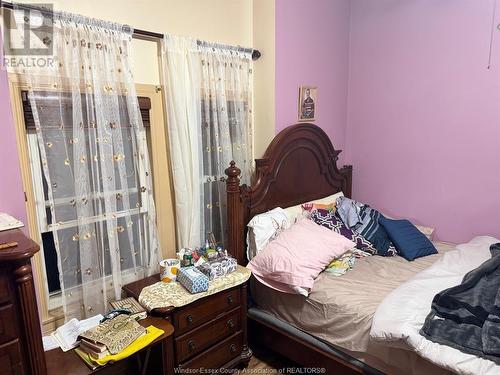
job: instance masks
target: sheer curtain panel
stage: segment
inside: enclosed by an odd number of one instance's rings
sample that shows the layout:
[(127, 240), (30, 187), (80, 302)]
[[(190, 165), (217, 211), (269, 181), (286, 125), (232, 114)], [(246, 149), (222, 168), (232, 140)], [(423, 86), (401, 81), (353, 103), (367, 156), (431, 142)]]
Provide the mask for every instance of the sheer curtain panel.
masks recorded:
[(165, 35), (162, 45), (162, 58), (165, 99), (167, 110), (168, 134), (170, 146), (172, 174), (175, 197), (176, 229), (178, 248), (199, 246), (204, 230), (201, 209), (203, 201), (203, 192), (200, 182), (203, 175), (203, 158), (201, 153), (202, 141), (200, 129), (201, 115), (200, 97), (201, 75), (201, 66), (195, 39)]
[(222, 245), (227, 237), (225, 177), (224, 171), (233, 159), (242, 170), (242, 182), (249, 182), (252, 169), (252, 64), (251, 53), (237, 48), (197, 41), (192, 39), (166, 35), (163, 44), (163, 71), (166, 89), (165, 98), (167, 103), (169, 136), (170, 140), (175, 193), (178, 243), (179, 247), (194, 247), (203, 244), (208, 233), (212, 232)]
[(130, 65), (131, 32), (129, 27), (69, 14), (57, 14), (54, 19), (53, 45), (55, 62), (53, 68), (40, 71), (27, 69), (23, 72), (29, 83), (29, 98), (35, 122), (38, 153), (32, 160), (39, 160), (43, 174), (43, 188), (44, 202), (36, 204), (44, 213), (46, 227), (40, 230), (52, 232), (57, 255), (62, 302), (66, 318), (83, 318), (108, 311), (108, 301), (121, 298), (121, 285), (157, 272), (159, 247), (156, 229), (156, 220), (147, 143)]
[(202, 207), (205, 232), (213, 232), (217, 240), (226, 244), (227, 236), (227, 210), (225, 176), (224, 172), (231, 160), (235, 161), (237, 166), (241, 169), (241, 179), (243, 183), (249, 183), (252, 169), (252, 137), (251, 133), (252, 125), (252, 62), (251, 53), (214, 44), (204, 43), (199, 46), (202, 69), (201, 104), (201, 130), (203, 142), (203, 207)]

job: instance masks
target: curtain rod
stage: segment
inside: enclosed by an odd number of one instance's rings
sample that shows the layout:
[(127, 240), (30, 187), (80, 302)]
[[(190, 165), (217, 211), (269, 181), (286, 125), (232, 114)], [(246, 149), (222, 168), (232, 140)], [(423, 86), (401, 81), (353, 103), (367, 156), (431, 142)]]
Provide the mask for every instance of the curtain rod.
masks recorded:
[(230, 50), (245, 52), (250, 53), (248, 52), (253, 52), (254, 50), (250, 48), (244, 48), (246, 47), (228, 45), (215, 43), (208, 42), (200, 40), (197, 40), (197, 44), (198, 46), (207, 47), (211, 47), (223, 49)]
[[(144, 38), (151, 38), (161, 40), (164, 38), (163, 34), (158, 33), (146, 30), (132, 28), (133, 32), (132, 36), (139, 39)], [(261, 56), (260, 51), (255, 49), (232, 46), (219, 44), (214, 44), (219, 48), (234, 50), (239, 50), (247, 52), (252, 52), (252, 60), (258, 60)], [(51, 17), (58, 12), (51, 10), (40, 7), (31, 6), (30, 4), (16, 3), (17, 7), (26, 9), (27, 10), (34, 10)], [(14, 10), (14, 4), (9, 2), (4, 2), (0, 0), (1, 7), (10, 10)], [(204, 46), (210, 44), (207, 42), (198, 40), (198, 45)]]

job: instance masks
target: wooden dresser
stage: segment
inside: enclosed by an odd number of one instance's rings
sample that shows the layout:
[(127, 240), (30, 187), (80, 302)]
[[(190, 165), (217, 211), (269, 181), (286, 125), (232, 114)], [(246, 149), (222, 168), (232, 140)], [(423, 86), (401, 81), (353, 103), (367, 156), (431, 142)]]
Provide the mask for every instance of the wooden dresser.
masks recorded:
[(17, 242), (18, 246), (0, 250), (0, 374), (18, 374), (33, 375), (46, 374), (46, 369), (42, 338), (31, 266), (31, 258), (39, 249), (38, 245), (22, 234), (21, 230), (0, 231), (0, 243)]
[[(177, 308), (173, 307), (153, 310), (150, 314), (162, 316), (174, 325), (174, 350), (175, 366), (181, 369), (224, 369), (247, 365), (252, 355), (247, 343), (247, 282), (240, 285), (203, 298), (187, 305)], [(159, 275), (156, 275), (127, 285), (122, 288), (129, 295), (138, 299), (141, 291), (146, 286), (151, 285), (159, 280)]]

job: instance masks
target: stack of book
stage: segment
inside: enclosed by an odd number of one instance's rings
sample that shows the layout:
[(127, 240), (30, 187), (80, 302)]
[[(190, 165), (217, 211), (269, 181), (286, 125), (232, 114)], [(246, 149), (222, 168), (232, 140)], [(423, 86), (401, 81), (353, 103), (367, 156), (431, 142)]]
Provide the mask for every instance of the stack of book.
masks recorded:
[(95, 342), (82, 338), (78, 348), (74, 349), (75, 352), (84, 362), (91, 370), (95, 370), (101, 366), (95, 361), (101, 359), (110, 354), (109, 350), (108, 350), (106, 345)]
[(84, 352), (88, 354), (92, 359), (97, 359), (99, 360), (106, 356), (110, 354), (109, 350), (108, 350), (106, 345), (98, 343), (99, 342), (93, 342), (84, 338), (81, 339), (79, 349)]
[(116, 310), (125, 310), (130, 312), (130, 315), (121, 314), (110, 320), (106, 320), (97, 326), (80, 333), (79, 337), (80, 343), (79, 348), (75, 349), (76, 354), (84, 361), (87, 366), (94, 370), (99, 366), (98, 361), (109, 355), (117, 354), (139, 337), (145, 334), (146, 330), (135, 321), (146, 317), (147, 314), (144, 308), (133, 298), (127, 298), (122, 300), (114, 301), (110, 303), (111, 307)]

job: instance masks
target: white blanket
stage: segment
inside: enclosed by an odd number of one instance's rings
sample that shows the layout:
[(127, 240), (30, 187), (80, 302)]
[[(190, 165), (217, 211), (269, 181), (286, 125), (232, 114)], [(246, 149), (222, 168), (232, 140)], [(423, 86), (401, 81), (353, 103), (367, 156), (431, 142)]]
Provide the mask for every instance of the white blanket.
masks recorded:
[(491, 375), (500, 373), (500, 367), (491, 361), (467, 354), (448, 346), (435, 343), (428, 340), (418, 333), (423, 325), (426, 317), (430, 311), (433, 298), (440, 291), (460, 284), (465, 274), (476, 268), (491, 257), (489, 246), (500, 241), (492, 237), (481, 236), (475, 238), (469, 243), (458, 245), (455, 250), (450, 251), (428, 268), (420, 273), (391, 292), (378, 307), (373, 319), (370, 335), (371, 339), (384, 345), (413, 350), (426, 359), (442, 367), (460, 374), (475, 375), (486, 374)]

